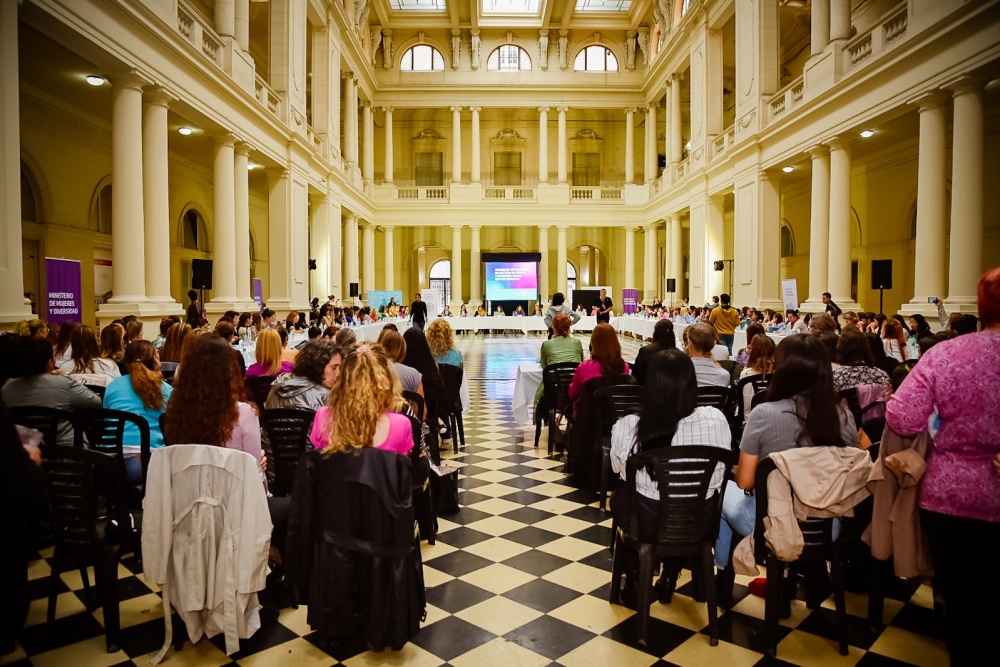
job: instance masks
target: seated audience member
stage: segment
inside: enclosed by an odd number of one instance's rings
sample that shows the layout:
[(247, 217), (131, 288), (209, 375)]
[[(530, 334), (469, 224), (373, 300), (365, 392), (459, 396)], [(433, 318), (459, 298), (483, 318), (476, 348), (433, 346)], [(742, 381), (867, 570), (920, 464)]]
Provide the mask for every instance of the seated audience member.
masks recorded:
[[(542, 343), (540, 353), (540, 364), (543, 369), (552, 364), (571, 362), (581, 363), (583, 359), (582, 343), (579, 339), (570, 336), (571, 319), (568, 314), (559, 313), (552, 320), (553, 337)], [(539, 383), (534, 401), (536, 421), (540, 414), (540, 407), (544, 392), (544, 383)]]
[[(82, 384), (67, 376), (56, 373), (52, 347), (47, 339), (36, 337), (23, 337), (14, 342), (9, 352), (14, 358), (14, 378), (3, 384), (2, 398), (7, 407), (32, 406), (44, 406), (68, 411), (101, 408), (101, 398)], [(73, 428), (69, 423), (60, 422), (57, 444), (72, 446), (74, 438)]]
[[(772, 339), (765, 335), (761, 335), (756, 338), (745, 368), (741, 373), (739, 379), (742, 380), (747, 377), (758, 376), (767, 378), (772, 375), (774, 368), (774, 360), (776, 345)], [(749, 414), (754, 393), (753, 385), (748, 383), (743, 389), (744, 414)]]
[(236, 359), (242, 375), (246, 375), (246, 369), (245, 360), (242, 353), (239, 349), (232, 347), (233, 343), (237, 342), (237, 338), (235, 332), (234, 322), (226, 319), (222, 319), (215, 325), (215, 333), (217, 334), (229, 343), (233, 354)]
[(487, 315), (486, 310), (484, 305), (479, 305), (474, 316), (477, 317), (486, 317)]
[[(880, 442), (887, 422), (884, 415), (879, 417), (873, 417), (864, 421), (859, 428), (858, 437), (858, 447), (867, 450), (876, 442)], [(890, 376), (889, 386), (886, 391), (885, 398), (886, 404), (912, 370), (904, 364), (898, 364)]]
[(282, 361), (287, 361), (294, 364), (295, 358), (297, 355), (297, 349), (292, 348), (288, 348), (288, 344), (292, 331), (280, 326), (275, 329), (279, 335), (281, 346), (281, 357)]
[(455, 348), (452, 328), (446, 320), (438, 319), (431, 322), (427, 329), (426, 335), (427, 341), (436, 362), (440, 365), (449, 365), (462, 368), (463, 364), (463, 358), (461, 352)]
[(47, 339), (48, 335), (48, 325), (42, 320), (37, 318), (33, 318), (28, 320), (24, 320), (20, 322), (15, 326), (14, 331), (17, 335), (24, 337), (35, 337)]
[(337, 345), (345, 350), (357, 344), (357, 338), (355, 332), (350, 328), (344, 327), (338, 330), (334, 338), (334, 341)]
[(835, 333), (825, 332), (816, 336), (824, 346), (826, 348), (828, 357), (826, 358), (833, 360), (832, 367), (835, 368), (839, 365), (836, 361), (837, 357), (837, 344), (840, 337)]
[(818, 336), (822, 334), (832, 334), (836, 335), (837, 327), (837, 322), (830, 314), (825, 312), (814, 314), (811, 318), (809, 324), (809, 333)]
[(831, 363), (824, 345), (814, 336), (792, 336), (778, 345), (775, 354), (775, 371), (770, 380), (765, 402), (757, 406), (748, 417), (740, 445), (740, 459), (735, 471), (735, 480), (728, 483), (723, 500), (722, 518), (715, 553), (720, 582), (719, 592), (720, 604), (729, 605), (732, 594), (730, 548), (735, 535), (746, 536), (753, 532), (756, 513), (756, 498), (742, 493), (754, 487), (757, 466), (761, 458), (796, 447), (827, 446), (846, 447), (856, 444), (857, 430), (852, 415), (841, 407), (839, 398), (833, 388)]
[(699, 387), (708, 386), (719, 386), (728, 387), (731, 381), (730, 373), (718, 365), (713, 358), (713, 351), (716, 341), (716, 334), (713, 326), (706, 323), (700, 323), (685, 329), (686, 345), (685, 351), (692, 360), (694, 366)]
[[(612, 429), (610, 457), (612, 469), (626, 481), (626, 462), (632, 455), (650, 450), (651, 446), (715, 446), (729, 451), (731, 444), (731, 432), (724, 414), (715, 407), (696, 407), (697, 385), (694, 366), (689, 358), (676, 348), (659, 348), (649, 355), (647, 376), (639, 413), (627, 415), (619, 420)], [(644, 541), (655, 542), (658, 527), (659, 497), (658, 485), (647, 468), (636, 472), (635, 491), (622, 482), (617, 485), (610, 502), (611, 515), (619, 526), (627, 526), (632, 502), (639, 506), (639, 537)], [(663, 601), (674, 589), (680, 564), (667, 562), (657, 588)], [(721, 491), (724, 469), (721, 463), (710, 482), (710, 494)], [(629, 578), (634, 577), (638, 564), (633, 551), (626, 550), (635, 562), (625, 567)], [(630, 581), (627, 590), (635, 588)]]
[(984, 272), (978, 284), (978, 308), (983, 330), (939, 343), (926, 353), (886, 404), (887, 427), (904, 437), (927, 429), (929, 420), (936, 414), (933, 451), (920, 482), (919, 509), (935, 573), (935, 584), (942, 597), (945, 609), (944, 629), (952, 665), (984, 665), (984, 657), (996, 653), (993, 634), (1000, 623), (1000, 614), (992, 602), (1000, 592), (1000, 571), (991, 564), (975, 563), (975, 554), (1000, 554), (1000, 418), (1000, 362), (1000, 266)]
[(652, 355), (657, 352), (676, 348), (676, 340), (672, 321), (668, 319), (661, 319), (656, 322), (653, 329), (652, 344), (640, 347), (632, 367), (633, 374), (640, 385), (645, 385), (646, 369)]
[(136, 320), (134, 320), (127, 323), (123, 342), (125, 346), (134, 341), (143, 339), (144, 337), (143, 322)]
[(887, 356), (885, 350), (882, 340), (877, 333), (870, 331), (865, 333), (866, 342), (868, 343), (874, 362), (874, 366), (882, 370), (891, 377), (893, 371), (899, 363), (894, 359)]
[(918, 341), (921, 338), (933, 335), (929, 324), (922, 314), (915, 314), (910, 316), (908, 322), (910, 330), (910, 336)]
[(845, 326), (837, 341), (837, 360), (838, 366), (833, 369), (834, 391), (839, 391), (860, 385), (877, 385), (888, 386), (889, 378), (886, 372), (877, 367), (867, 340), (857, 327)]
[(747, 364), (755, 337), (759, 335), (765, 335), (765, 331), (764, 326), (758, 323), (754, 323), (747, 326), (745, 330), (747, 341), (747, 347), (739, 350), (735, 358), (736, 362), (746, 365)]
[(859, 325), (860, 321), (859, 315), (853, 311), (845, 311), (843, 314), (844, 319), (844, 323), (842, 330), (849, 327), (857, 329), (860, 331)]
[(286, 373), (291, 373), (293, 369), (293, 362), (282, 359), (282, 348), (279, 332), (273, 329), (266, 329), (261, 331), (256, 342), (255, 355), (256, 362), (249, 367), (244, 376), (248, 378), (265, 376), (274, 377)]
[(313, 446), (328, 453), (350, 451), (366, 447), (375, 447), (407, 455), (414, 446), (411, 423), (407, 417), (392, 410), (397, 399), (394, 394), (392, 372), (384, 356), (367, 345), (361, 345), (348, 353), (342, 365), (339, 379), (329, 396), (337, 398), (317, 411), (310, 437)]
[(518, 305), (515, 310), (513, 314), (515, 316), (525, 316), (526, 314), (522, 306)]
[(72, 351), (71, 339), (73, 333), (82, 323), (71, 320), (67, 320), (60, 325), (57, 341), (54, 347), (54, 356), (57, 368), (67, 361), (71, 359)]
[(324, 339), (333, 341), (341, 327), (335, 326), (328, 326), (323, 330), (322, 337)]
[(442, 312), (441, 317), (453, 317), (452, 312), (450, 306), (451, 305), (446, 304), (445, 305)]
[(101, 352), (101, 357), (117, 363), (123, 360), (124, 356), (124, 330), (121, 325), (112, 323), (101, 330), (100, 342)]
[(192, 330), (190, 325), (185, 323), (176, 323), (168, 330), (165, 342), (159, 353), (161, 371), (166, 370), (176, 370), (180, 360), (185, 338), (190, 334)]
[[(416, 393), (424, 397), (421, 372), (402, 363), (407, 351), (406, 343), (402, 335), (395, 329), (386, 329), (379, 334), (378, 343), (382, 348), (387, 358), (391, 362), (400, 382), (402, 390)], [(420, 415), (421, 421), (424, 416)]]
[(117, 363), (111, 359), (101, 358), (99, 346), (96, 333), (92, 327), (85, 325), (74, 327), (71, 342), (71, 358), (58, 366), (59, 370), (84, 384), (99, 386), (106, 386), (113, 380), (121, 376), (120, 370)]
[(440, 403), (444, 392), (444, 382), (431, 352), (424, 332), (416, 328), (410, 328), (403, 333), (405, 347), (404, 358), (400, 363), (420, 373), (425, 400), (425, 423), (430, 426), (429, 443), (433, 459), (439, 462), (438, 440), (439, 430), (436, 426), (439, 422), (442, 407)]
[(315, 340), (309, 342), (301, 349), (291, 373), (279, 375), (272, 385), (264, 406), (266, 409), (283, 408), (292, 408), (316, 411), (327, 403), (330, 391), (339, 376), (343, 355), (342, 350), (329, 340)]
[(290, 311), (286, 317), (284, 324), (285, 329), (289, 332), (293, 332), (299, 328), (298, 324), (300, 320), (300, 313), (296, 311)]
[(237, 325), (236, 332), (238, 337), (244, 340), (250, 341), (256, 339), (257, 331), (253, 324), (253, 318), (250, 312), (245, 312), (240, 314), (237, 320)]
[(584, 385), (588, 380), (599, 377), (606, 377), (631, 374), (630, 368), (623, 358), (617, 334), (609, 323), (601, 322), (593, 330), (590, 342), (590, 359), (583, 361), (576, 369), (568, 391), (569, 398), (573, 401), (574, 415), (577, 401)]
[(464, 302), (460, 308), (459, 316), (462, 317), (467, 317), (469, 316), (467, 306)]
[[(160, 427), (159, 418), (165, 411), (173, 391), (171, 386), (163, 381), (156, 349), (149, 341), (138, 340), (129, 344), (125, 353), (125, 363), (129, 371), (128, 375), (115, 379), (108, 385), (103, 401), (103, 408), (132, 413), (144, 419), (148, 423), (150, 434), (150, 447), (154, 449), (164, 447), (164, 440)], [(131, 457), (127, 451), (125, 459), (126, 470), (131, 480), (141, 479), (141, 462), (137, 450)], [(140, 445), (138, 428), (129, 422), (124, 429), (123, 445), (136, 448)]]
[(158, 350), (165, 344), (166, 335), (170, 328), (177, 320), (173, 319), (173, 317), (163, 317), (159, 324), (159, 334), (154, 338), (152, 342), (155, 348)]
[(889, 318), (884, 323), (882, 329), (882, 335), (883, 345), (887, 356), (892, 358), (899, 362), (904, 362), (907, 358), (907, 338), (901, 327), (893, 318)]
[(259, 331), (265, 328), (273, 328), (277, 326), (277, 319), (275, 311), (274, 311), (269, 308), (264, 308), (261, 312), (260, 316), (261, 318), (261, 327)]

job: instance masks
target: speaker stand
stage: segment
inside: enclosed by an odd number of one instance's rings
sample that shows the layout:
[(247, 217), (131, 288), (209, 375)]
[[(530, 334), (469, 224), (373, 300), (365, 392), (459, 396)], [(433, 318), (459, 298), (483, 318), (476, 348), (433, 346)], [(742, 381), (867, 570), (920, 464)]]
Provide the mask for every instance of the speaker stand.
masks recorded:
[(880, 293), (879, 310), (879, 314), (884, 314), (883, 311), (883, 304), (884, 288), (880, 287), (879, 291)]

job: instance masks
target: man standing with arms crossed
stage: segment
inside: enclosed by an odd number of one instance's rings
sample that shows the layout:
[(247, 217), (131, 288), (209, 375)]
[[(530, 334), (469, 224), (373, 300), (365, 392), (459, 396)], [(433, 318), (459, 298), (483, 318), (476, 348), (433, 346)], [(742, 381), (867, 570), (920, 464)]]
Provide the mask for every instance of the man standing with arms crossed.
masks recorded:
[(601, 289), (599, 298), (593, 303), (593, 307), (597, 309), (596, 316), (597, 323), (605, 322), (610, 324), (610, 314), (613, 308), (613, 302), (607, 295), (606, 289)]

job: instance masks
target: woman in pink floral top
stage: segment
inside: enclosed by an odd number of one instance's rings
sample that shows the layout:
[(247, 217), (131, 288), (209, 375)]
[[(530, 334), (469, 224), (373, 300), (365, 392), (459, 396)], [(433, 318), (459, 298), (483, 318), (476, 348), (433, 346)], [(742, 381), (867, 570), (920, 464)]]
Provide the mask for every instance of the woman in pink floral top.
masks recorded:
[(979, 281), (978, 304), (983, 330), (940, 343), (926, 352), (888, 403), (886, 418), (889, 428), (905, 436), (926, 430), (934, 413), (937, 430), (920, 491), (921, 522), (926, 532), (939, 587), (944, 597), (948, 645), (952, 665), (976, 664), (986, 655), (995, 653), (993, 634), (1000, 625), (1000, 608), (995, 603), (1000, 593), (1000, 568), (996, 562), (1000, 553), (1000, 266), (987, 271)]

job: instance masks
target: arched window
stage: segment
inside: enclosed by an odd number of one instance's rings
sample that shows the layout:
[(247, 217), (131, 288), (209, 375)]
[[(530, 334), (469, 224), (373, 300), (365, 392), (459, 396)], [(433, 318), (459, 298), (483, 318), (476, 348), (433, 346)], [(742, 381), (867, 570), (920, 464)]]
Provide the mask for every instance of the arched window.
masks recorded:
[(20, 175), (21, 219), (25, 221), (38, 221), (37, 208), (37, 200), (35, 194), (28, 177), (22, 168)]
[(573, 66), (576, 71), (603, 72), (618, 71), (618, 62), (616, 57), (608, 48), (601, 45), (591, 45), (580, 51)]
[(422, 72), (433, 71), (443, 71), (445, 68), (443, 56), (439, 51), (430, 45), (422, 44), (418, 44), (405, 51), (400, 62), (400, 71), (407, 71)]
[(450, 284), (451, 264), (450, 260), (441, 260), (432, 265), (429, 275), (429, 282), (430, 290), (436, 294), (437, 298), (437, 309), (436, 314), (439, 315), (443, 312), (443, 307), (450, 302), (451, 298)]
[(493, 71), (527, 71), (531, 70), (531, 62), (527, 53), (521, 48), (512, 44), (507, 44), (501, 46), (492, 52), (487, 61), (487, 69)]
[(780, 230), (780, 257), (783, 258), (795, 256), (795, 248), (793, 232), (790, 226), (786, 223), (782, 223)]
[(108, 184), (103, 187), (100, 192), (97, 199), (96, 213), (97, 231), (103, 234), (112, 234), (112, 185)]
[(577, 270), (571, 262), (567, 261), (567, 265), (566, 269), (567, 275), (567, 292), (566, 296), (571, 299), (572, 292), (577, 289)]
[(183, 231), (182, 244), (185, 249), (205, 252), (207, 249), (207, 231), (203, 217), (197, 209), (191, 208), (184, 213), (182, 221)]

